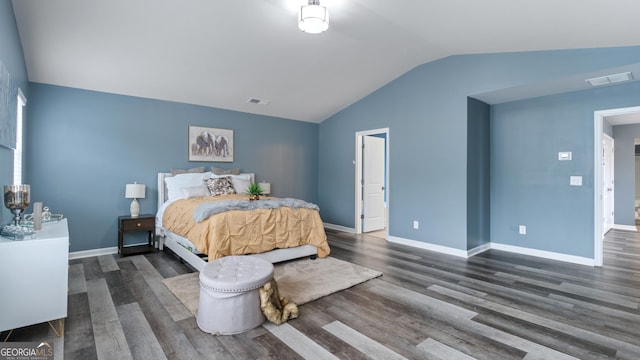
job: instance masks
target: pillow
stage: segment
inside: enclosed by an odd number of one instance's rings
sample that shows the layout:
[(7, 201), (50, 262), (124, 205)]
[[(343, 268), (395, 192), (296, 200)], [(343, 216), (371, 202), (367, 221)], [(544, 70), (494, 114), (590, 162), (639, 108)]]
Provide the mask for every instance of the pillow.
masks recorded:
[(184, 198), (184, 195), (182, 191), (183, 188), (197, 186), (201, 186), (204, 179), (209, 178), (212, 174), (209, 172), (204, 172), (202, 173), (191, 173), (179, 174), (175, 176), (165, 178), (165, 183), (167, 186), (167, 200), (171, 201)]
[(215, 167), (212, 167), (211, 170), (212, 173), (216, 175), (239, 175), (240, 173), (240, 168), (238, 168), (227, 170)]
[(181, 189), (183, 197), (183, 198), (187, 199), (199, 197), (205, 197), (210, 196), (210, 191), (209, 193), (208, 187), (203, 184), (204, 185), (187, 187)]
[[(253, 181), (253, 173), (244, 173), (246, 174), (234, 175), (224, 175), (224, 177), (228, 177), (230, 178), (236, 193), (240, 194), (245, 193), (248, 188), (249, 184)], [(212, 173), (211, 178), (220, 178), (221, 176), (216, 175)]]
[(227, 194), (234, 194), (235, 192), (232, 182), (230, 177), (224, 177), (210, 178), (204, 180), (211, 196), (217, 196)]
[(173, 167), (170, 171), (172, 176), (179, 175), (177, 174), (194, 173), (202, 173), (205, 171), (205, 167), (203, 166), (199, 167), (196, 167), (188, 169), (173, 169)]
[(248, 188), (251, 183), (250, 179), (241, 178), (237, 177), (231, 177), (231, 180), (235, 190), (237, 194), (243, 194), (247, 192)]

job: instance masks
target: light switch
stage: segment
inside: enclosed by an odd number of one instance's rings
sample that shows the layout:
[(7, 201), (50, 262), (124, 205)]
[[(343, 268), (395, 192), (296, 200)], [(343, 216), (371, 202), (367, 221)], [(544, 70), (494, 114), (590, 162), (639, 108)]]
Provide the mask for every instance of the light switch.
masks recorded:
[(567, 161), (572, 160), (572, 153), (570, 152), (559, 152), (558, 155), (558, 160), (563, 161)]
[(582, 176), (570, 176), (570, 185), (573, 186), (582, 186)]

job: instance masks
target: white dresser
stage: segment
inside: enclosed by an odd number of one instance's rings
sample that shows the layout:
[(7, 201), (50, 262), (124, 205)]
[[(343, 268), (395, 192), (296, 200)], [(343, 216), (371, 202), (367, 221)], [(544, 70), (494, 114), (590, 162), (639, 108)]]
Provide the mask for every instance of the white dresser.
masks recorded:
[(67, 314), (69, 238), (67, 219), (43, 224), (42, 230), (37, 231), (35, 238), (15, 241), (0, 236), (0, 331), (18, 328), (39, 323), (66, 318)]

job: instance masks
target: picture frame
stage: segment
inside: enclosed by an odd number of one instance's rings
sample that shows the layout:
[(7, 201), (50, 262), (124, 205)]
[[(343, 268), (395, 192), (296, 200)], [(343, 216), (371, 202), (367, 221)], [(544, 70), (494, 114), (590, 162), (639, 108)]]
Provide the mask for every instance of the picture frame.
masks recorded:
[(234, 131), (230, 129), (213, 128), (209, 127), (193, 126), (189, 126), (188, 135), (188, 157), (189, 161), (224, 162), (234, 162)]

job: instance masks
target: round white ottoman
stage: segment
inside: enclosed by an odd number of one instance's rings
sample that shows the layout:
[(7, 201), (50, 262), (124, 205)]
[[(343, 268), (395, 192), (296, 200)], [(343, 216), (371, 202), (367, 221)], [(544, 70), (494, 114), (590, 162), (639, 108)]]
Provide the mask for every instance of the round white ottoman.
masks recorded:
[(228, 256), (206, 264), (199, 275), (200, 285), (199, 305), (196, 318), (198, 326), (202, 331), (213, 334), (230, 335), (247, 331), (260, 325), (266, 320), (260, 308), (259, 288), (272, 279), (274, 267), (270, 262), (251, 256)]

